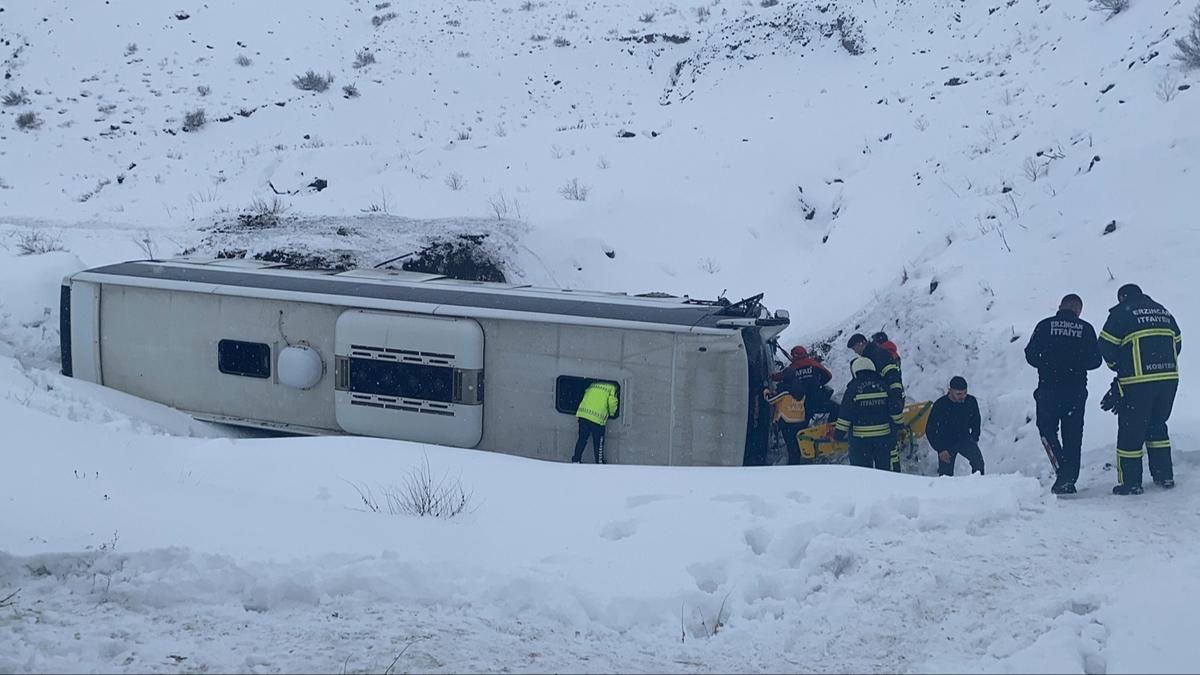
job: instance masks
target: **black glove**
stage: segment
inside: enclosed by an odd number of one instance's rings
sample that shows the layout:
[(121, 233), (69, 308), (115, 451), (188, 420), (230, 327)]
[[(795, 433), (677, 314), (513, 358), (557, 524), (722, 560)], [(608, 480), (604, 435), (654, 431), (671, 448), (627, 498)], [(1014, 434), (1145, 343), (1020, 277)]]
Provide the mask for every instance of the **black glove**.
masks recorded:
[(1101, 400), (1100, 405), (1101, 409), (1118, 415), (1122, 402), (1122, 395), (1118, 379), (1114, 378), (1108, 390)]

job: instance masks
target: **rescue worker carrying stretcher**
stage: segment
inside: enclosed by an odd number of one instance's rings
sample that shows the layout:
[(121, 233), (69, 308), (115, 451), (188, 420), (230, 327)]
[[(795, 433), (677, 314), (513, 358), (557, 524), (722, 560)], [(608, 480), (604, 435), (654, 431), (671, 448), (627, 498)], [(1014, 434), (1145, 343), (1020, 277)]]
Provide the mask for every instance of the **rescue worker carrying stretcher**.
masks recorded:
[(848, 439), (849, 460), (852, 465), (900, 472), (899, 452), (895, 440), (895, 427), (889, 399), (893, 398), (871, 359), (860, 355), (851, 362), (852, 381), (847, 386), (839, 411), (839, 417), (834, 426), (834, 438), (839, 441)]

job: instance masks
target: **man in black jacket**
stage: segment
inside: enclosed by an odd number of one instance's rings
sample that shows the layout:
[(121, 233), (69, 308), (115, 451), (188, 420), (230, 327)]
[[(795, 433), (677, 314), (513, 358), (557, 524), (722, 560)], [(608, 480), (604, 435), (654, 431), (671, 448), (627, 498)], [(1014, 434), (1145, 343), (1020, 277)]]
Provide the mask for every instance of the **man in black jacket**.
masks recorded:
[[(1061, 300), (1058, 312), (1038, 323), (1025, 349), (1026, 361), (1038, 370), (1039, 382), (1035, 393), (1037, 425), (1045, 450), (1056, 460), (1057, 477), (1050, 491), (1056, 494), (1075, 494), (1079, 472), (1087, 388), (1087, 371), (1099, 368), (1101, 361), (1095, 331), (1091, 324), (1079, 318), (1084, 304), (1077, 294), (1068, 294)], [(1060, 424), (1062, 432), (1061, 443), (1059, 437)]]
[(1160, 304), (1149, 298), (1136, 284), (1125, 284), (1118, 291), (1118, 304), (1112, 308), (1100, 334), (1099, 348), (1108, 367), (1117, 373), (1121, 402), (1118, 406), (1117, 471), (1118, 482), (1112, 493), (1122, 495), (1141, 494), (1143, 445), (1149, 452), (1150, 473), (1155, 483), (1167, 489), (1175, 486), (1167, 425), (1178, 385), (1178, 357), (1182, 347), (1180, 330), (1174, 317)]
[(950, 380), (948, 392), (934, 403), (927, 422), (926, 434), (931, 446), (939, 454), (938, 476), (953, 476), (956, 458), (960, 454), (968, 459), (973, 473), (984, 474), (984, 461), (978, 445), (981, 423), (977, 399), (967, 393), (967, 382), (962, 376), (955, 376)]

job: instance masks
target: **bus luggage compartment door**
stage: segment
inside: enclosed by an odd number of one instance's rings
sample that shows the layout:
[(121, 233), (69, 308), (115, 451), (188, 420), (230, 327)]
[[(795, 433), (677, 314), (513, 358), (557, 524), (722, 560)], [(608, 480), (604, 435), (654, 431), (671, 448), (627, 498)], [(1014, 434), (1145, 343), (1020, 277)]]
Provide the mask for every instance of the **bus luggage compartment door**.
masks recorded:
[(473, 448), (481, 440), (483, 420), (483, 375), (484, 335), (480, 324), (470, 319), (352, 310), (341, 313), (336, 323), (335, 348), (335, 413), (338, 424), (349, 433)]

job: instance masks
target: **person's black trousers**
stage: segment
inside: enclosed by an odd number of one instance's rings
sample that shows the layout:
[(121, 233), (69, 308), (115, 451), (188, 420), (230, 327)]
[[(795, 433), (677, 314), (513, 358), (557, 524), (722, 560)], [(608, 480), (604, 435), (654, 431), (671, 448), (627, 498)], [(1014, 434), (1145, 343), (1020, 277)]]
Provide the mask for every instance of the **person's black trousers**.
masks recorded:
[[(1079, 476), (1081, 451), (1087, 393), (1086, 386), (1054, 387), (1039, 386), (1034, 394), (1036, 405), (1036, 424), (1044, 443), (1050, 447), (1058, 463), (1057, 485), (1076, 482)], [(1059, 427), (1061, 426), (1061, 443), (1059, 437)]]
[(1171, 413), (1178, 384), (1177, 380), (1162, 381), (1124, 385), (1121, 404), (1118, 409), (1118, 436), (1117, 441), (1118, 483), (1130, 486), (1142, 486), (1142, 469), (1143, 445), (1148, 451), (1151, 477), (1156, 481), (1173, 480), (1173, 469), (1167, 423)]
[(578, 434), (574, 452), (571, 462), (581, 462), (583, 453), (586, 447), (589, 437), (591, 438), (595, 455), (595, 463), (600, 464), (605, 463), (603, 451), (605, 427), (583, 418), (578, 418)]
[(900, 472), (899, 450), (896, 444), (895, 433), (880, 437), (862, 438), (851, 435), (849, 439), (848, 447), (850, 463), (855, 466)]
[(800, 431), (808, 427), (806, 422), (797, 422), (793, 423), (780, 420), (777, 425), (783, 437), (787, 450), (789, 465), (807, 464), (810, 463), (801, 456), (797, 434)]
[(984, 462), (981, 451), (975, 441), (968, 439), (954, 443), (948, 451), (950, 458), (950, 462), (943, 462), (939, 455), (938, 464), (938, 476), (953, 476), (957, 456), (961, 455), (969, 461), (973, 473), (984, 474)]

